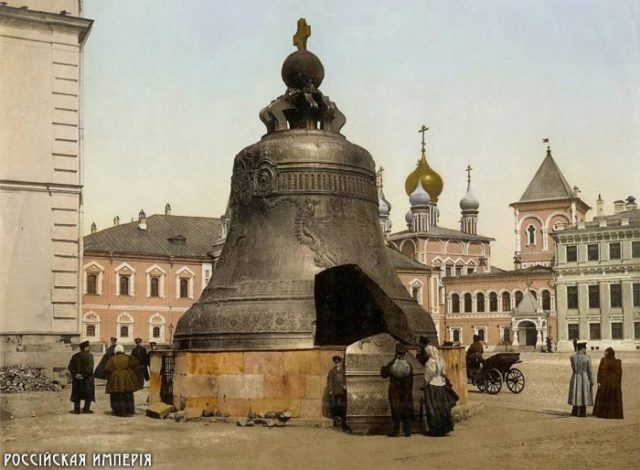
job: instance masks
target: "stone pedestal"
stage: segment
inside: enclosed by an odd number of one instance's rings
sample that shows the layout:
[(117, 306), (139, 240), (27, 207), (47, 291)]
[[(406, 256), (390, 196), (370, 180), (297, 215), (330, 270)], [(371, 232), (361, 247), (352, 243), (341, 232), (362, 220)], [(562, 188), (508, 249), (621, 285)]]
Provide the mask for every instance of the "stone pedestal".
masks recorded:
[[(246, 416), (249, 412), (264, 413), (270, 411), (290, 410), (294, 418), (317, 418), (328, 417), (327, 380), (328, 371), (333, 367), (332, 356), (337, 355), (343, 357), (345, 349), (337, 348), (284, 351), (244, 351), (240, 352), (174, 351), (173, 404), (179, 409), (200, 410), (208, 404), (211, 409), (232, 416)], [(150, 403), (160, 402), (162, 351), (152, 354), (150, 386)]]

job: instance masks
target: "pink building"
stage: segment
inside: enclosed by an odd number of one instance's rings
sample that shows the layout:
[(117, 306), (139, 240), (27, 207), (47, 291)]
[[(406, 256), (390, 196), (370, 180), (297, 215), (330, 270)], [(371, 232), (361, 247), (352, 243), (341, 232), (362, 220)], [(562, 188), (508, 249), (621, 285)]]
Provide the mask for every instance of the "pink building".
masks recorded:
[(164, 214), (154, 215), (147, 218), (144, 211), (140, 212), (138, 221), (119, 225), (117, 217), (114, 221), (114, 226), (97, 232), (92, 225), (92, 233), (84, 238), (82, 339), (97, 343), (108, 343), (110, 337), (116, 337), (122, 344), (132, 344), (135, 337), (140, 337), (146, 343), (152, 341), (162, 344), (169, 344), (172, 339), (172, 331), (179, 318), (199, 297), (212, 275), (212, 259), (209, 253), (215, 241), (221, 234), (220, 219), (171, 215), (171, 209), (168, 203)]

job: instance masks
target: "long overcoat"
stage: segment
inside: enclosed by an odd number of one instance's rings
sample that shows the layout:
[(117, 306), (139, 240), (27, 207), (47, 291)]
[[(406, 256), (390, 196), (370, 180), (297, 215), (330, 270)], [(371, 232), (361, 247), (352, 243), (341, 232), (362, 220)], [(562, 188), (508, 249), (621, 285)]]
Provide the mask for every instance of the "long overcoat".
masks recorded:
[(409, 362), (410, 371), (407, 377), (394, 377), (391, 372), (394, 363), (396, 359), (395, 358), (385, 366), (381, 368), (381, 378), (389, 378), (389, 386), (388, 391), (391, 413), (394, 418), (410, 417), (414, 414), (412, 389), (413, 385), (413, 368)]
[(110, 345), (106, 350), (104, 354), (94, 372), (94, 377), (101, 379), (108, 379), (108, 374), (106, 370), (106, 365), (108, 361), (115, 353), (115, 345)]
[(111, 394), (114, 393), (120, 393), (133, 392), (142, 389), (143, 385), (139, 379), (136, 370), (139, 364), (136, 358), (123, 353), (117, 353), (110, 358), (105, 367), (108, 374), (108, 378), (105, 393)]
[[(89, 350), (83, 350), (73, 355), (69, 363), (68, 368), (72, 378), (72, 387), (70, 401), (77, 402), (84, 400), (95, 401), (95, 387), (93, 373), (93, 368), (94, 362), (92, 354)], [(76, 378), (77, 374), (82, 375), (81, 379)]]
[(139, 363), (137, 371), (140, 380), (149, 380), (149, 376), (147, 367), (149, 363), (149, 359), (147, 349), (140, 345), (136, 345), (131, 351), (131, 355), (137, 359)]
[(623, 419), (623, 415), (622, 392), (621, 387), (622, 371), (621, 360), (611, 357), (603, 357), (600, 362), (597, 375), (598, 389), (596, 395), (593, 415), (602, 418)]
[(572, 369), (568, 399), (568, 404), (574, 406), (593, 406), (592, 387), (593, 380), (592, 375), (591, 359), (584, 350), (580, 350), (571, 356), (570, 360)]

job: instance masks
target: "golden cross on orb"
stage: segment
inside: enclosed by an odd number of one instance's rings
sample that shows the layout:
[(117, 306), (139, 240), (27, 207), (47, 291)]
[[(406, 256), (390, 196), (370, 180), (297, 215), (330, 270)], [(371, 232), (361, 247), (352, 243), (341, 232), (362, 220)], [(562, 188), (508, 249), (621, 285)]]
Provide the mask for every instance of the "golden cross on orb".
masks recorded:
[(467, 172), (467, 175), (468, 183), (470, 183), (470, 176), (472, 169), (471, 165), (468, 165), (465, 171)]
[(311, 34), (311, 29), (309, 25), (307, 25), (305, 18), (300, 18), (297, 22), (297, 31), (293, 38), (293, 45), (297, 46), (298, 51), (306, 51), (307, 49), (306, 45), (307, 41)]
[(422, 144), (421, 142), (422, 148), (422, 154), (426, 153), (425, 152), (425, 133), (430, 129), (424, 125), (422, 125), (418, 132), (422, 134)]

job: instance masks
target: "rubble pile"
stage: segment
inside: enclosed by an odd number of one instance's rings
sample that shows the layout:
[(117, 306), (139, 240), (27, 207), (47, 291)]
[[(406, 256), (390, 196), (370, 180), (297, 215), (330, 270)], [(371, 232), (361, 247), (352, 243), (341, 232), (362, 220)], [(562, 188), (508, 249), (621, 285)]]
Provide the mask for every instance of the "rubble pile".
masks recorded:
[(50, 381), (42, 368), (36, 368), (27, 366), (22, 364), (10, 366), (0, 368), (0, 393), (14, 393), (38, 391), (58, 391), (64, 387), (57, 381)]
[(267, 427), (280, 427), (285, 426), (285, 423), (290, 419), (292, 415), (291, 411), (287, 410), (287, 411), (278, 412), (256, 413), (251, 413), (245, 418), (240, 418), (236, 421), (237, 426), (253, 426), (257, 424), (261, 424)]

